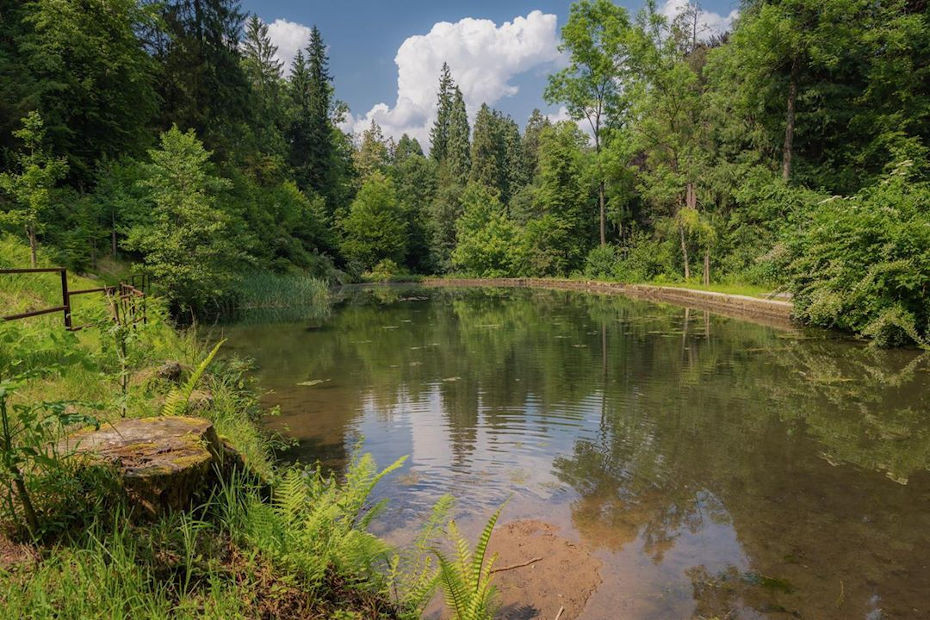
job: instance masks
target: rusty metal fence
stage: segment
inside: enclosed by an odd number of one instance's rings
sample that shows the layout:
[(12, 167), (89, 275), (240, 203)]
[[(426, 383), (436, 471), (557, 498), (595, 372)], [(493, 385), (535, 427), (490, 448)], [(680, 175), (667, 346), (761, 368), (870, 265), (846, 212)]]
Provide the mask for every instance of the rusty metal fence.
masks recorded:
[(133, 326), (140, 322), (147, 323), (147, 302), (144, 290), (148, 285), (148, 278), (143, 275), (132, 275), (129, 283), (121, 283), (116, 286), (107, 286), (69, 291), (66, 268), (0, 269), (0, 275), (59, 273), (60, 280), (62, 305), (0, 317), (4, 320), (12, 321), (61, 312), (65, 329), (69, 331), (78, 331), (91, 325), (74, 326), (72, 316), (72, 297), (87, 294), (101, 293), (110, 298), (114, 320), (123, 320)]

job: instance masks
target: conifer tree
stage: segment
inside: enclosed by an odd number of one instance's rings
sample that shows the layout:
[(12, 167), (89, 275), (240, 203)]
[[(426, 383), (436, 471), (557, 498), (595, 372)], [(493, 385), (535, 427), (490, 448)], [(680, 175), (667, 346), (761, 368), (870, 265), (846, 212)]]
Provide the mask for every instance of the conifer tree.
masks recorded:
[(161, 17), (167, 31), (154, 38), (154, 55), (161, 65), (159, 89), (163, 103), (161, 125), (166, 129), (173, 125), (193, 129), (220, 160), (224, 160), (236, 145), (238, 126), (249, 119), (251, 113), (249, 85), (242, 67), (239, 45), (244, 17), (237, 0), (171, 0), (161, 5)]
[(364, 131), (358, 148), (354, 154), (355, 167), (362, 182), (375, 172), (384, 172), (390, 161), (390, 154), (387, 142), (384, 137), (381, 128), (373, 119), (368, 129)]
[(281, 73), (284, 64), (277, 59), (278, 48), (272, 43), (268, 30), (268, 25), (253, 14), (246, 23), (245, 36), (242, 47), (243, 61), (243, 67), (252, 87), (261, 105), (266, 108), (274, 108), (278, 102)]
[(440, 78), (437, 99), (437, 117), (430, 132), (431, 156), (434, 161), (441, 162), (445, 160), (447, 153), (447, 148), (449, 137), (449, 126), (452, 110), (455, 86), (448, 64), (443, 62)]
[(535, 177), (537, 170), (539, 155), (540, 136), (543, 130), (551, 125), (549, 119), (541, 113), (539, 109), (534, 109), (525, 127), (523, 135), (521, 148), (522, 152), (523, 177), (529, 182)]
[(500, 132), (499, 115), (486, 104), (482, 105), (475, 118), (473, 141), (471, 147), (471, 166), (469, 178), (472, 182), (497, 190), (498, 195), (502, 194), (501, 180), (504, 154), (502, 136)]
[(470, 131), (464, 99), (459, 88), (455, 85), (452, 107), (449, 120), (447, 154), (445, 162), (453, 179), (459, 183), (464, 184), (467, 179), (470, 168), (470, 148), (469, 137)]
[(314, 26), (311, 31), (310, 40), (304, 52), (298, 52), (292, 68), (290, 83), (290, 92), (294, 106), (287, 134), (290, 152), (289, 160), (300, 188), (313, 191), (327, 198), (331, 196), (328, 185), (329, 176), (332, 170), (335, 153), (332, 122), (330, 118), (333, 91), (325, 46), (319, 29)]
[(423, 156), (423, 152), (419, 141), (414, 138), (411, 138), (408, 134), (404, 133), (398, 142), (394, 151), (394, 162), (400, 164), (409, 157), (413, 155)]
[(0, 173), (0, 188), (13, 200), (13, 207), (0, 214), (0, 224), (7, 223), (23, 226), (29, 242), (31, 266), (36, 268), (37, 258), (37, 239), (45, 227), (52, 201), (51, 192), (54, 187), (67, 173), (68, 167), (64, 159), (51, 157), (44, 144), (45, 136), (44, 124), (40, 114), (34, 111), (22, 119), (22, 128), (14, 132), (14, 136), (22, 141), (22, 147), (16, 157), (19, 169), (18, 173)]

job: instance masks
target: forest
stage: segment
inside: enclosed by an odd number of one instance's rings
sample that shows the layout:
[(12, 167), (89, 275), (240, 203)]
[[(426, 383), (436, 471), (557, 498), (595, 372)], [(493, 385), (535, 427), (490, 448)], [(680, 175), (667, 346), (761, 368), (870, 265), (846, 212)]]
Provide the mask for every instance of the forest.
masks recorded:
[(551, 75), (540, 102), (565, 108), (571, 119), (555, 122), (538, 110), (523, 125), (485, 104), (471, 118), (448, 64), (436, 78), (436, 117), (427, 145), (409, 137), (386, 138), (375, 122), (359, 136), (340, 130), (348, 110), (335, 91), (324, 34), (316, 28), (288, 70), (278, 60), (266, 24), (231, 0), (87, 0), (83, 2), (3, 0), (0, 14), (0, 226), (30, 245), (33, 261), (40, 246), (60, 265), (90, 273), (109, 261), (121, 261), (149, 274), (175, 314), (208, 315), (237, 302), (245, 281), (268, 274), (311, 276), (331, 283), (395, 278), (413, 274), (590, 278), (635, 282), (754, 285), (792, 294), (798, 320), (859, 333), (883, 344), (927, 344), (930, 338), (930, 193), (927, 146), (930, 140), (930, 9), (923, 0), (745, 0), (731, 32), (712, 36), (701, 29), (697, 3), (669, 21), (651, 0), (636, 14), (607, 0), (575, 2), (560, 34), (565, 67)]

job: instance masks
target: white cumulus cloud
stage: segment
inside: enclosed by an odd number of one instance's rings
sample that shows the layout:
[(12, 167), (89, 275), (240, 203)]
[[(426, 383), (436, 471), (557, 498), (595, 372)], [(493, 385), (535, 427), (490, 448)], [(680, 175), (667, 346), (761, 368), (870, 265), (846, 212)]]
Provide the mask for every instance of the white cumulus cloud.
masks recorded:
[[(738, 17), (739, 11), (735, 9), (724, 15), (710, 11), (700, 10), (698, 18), (698, 35), (702, 40), (714, 35), (720, 35), (730, 30), (734, 20)], [(681, 14), (689, 7), (689, 0), (666, 0), (659, 12), (671, 21)]]
[(425, 149), (429, 149), (428, 134), (435, 117), (438, 81), (443, 61), (448, 63), (454, 79), (461, 90), (471, 119), (482, 103), (492, 105), (502, 98), (515, 95), (519, 89), (510, 82), (513, 77), (554, 62), (560, 58), (556, 16), (536, 10), (498, 26), (492, 20), (465, 18), (455, 23), (437, 22), (427, 34), (408, 37), (399, 48), (395, 58), (398, 69), (397, 96), (394, 104), (380, 103), (363, 115), (348, 117), (342, 129), (356, 133), (366, 129), (374, 119), (382, 128), (385, 135), (397, 138), (406, 133), (418, 139)]
[(278, 49), (276, 57), (283, 65), (285, 76), (289, 71), (298, 50), (305, 48), (310, 39), (311, 29), (304, 25), (279, 18), (268, 24), (268, 34), (272, 42)]

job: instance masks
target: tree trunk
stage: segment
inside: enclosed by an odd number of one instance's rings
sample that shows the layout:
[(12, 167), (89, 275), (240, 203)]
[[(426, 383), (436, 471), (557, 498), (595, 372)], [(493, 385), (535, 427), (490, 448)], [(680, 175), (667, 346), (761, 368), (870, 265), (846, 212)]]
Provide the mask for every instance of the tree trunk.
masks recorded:
[(602, 180), (599, 185), (599, 197), (600, 217), (599, 221), (600, 227), (600, 246), (606, 246), (606, 235), (605, 228), (606, 224), (605, 194), (605, 185)]
[(116, 229), (115, 214), (112, 219), (111, 230), (111, 255), (114, 259), (117, 254), (117, 233)]
[(684, 227), (679, 223), (679, 227), (681, 246), (682, 253), (684, 264), (684, 275), (686, 282), (690, 277), (690, 270), (688, 254), (685, 233)]
[(710, 257), (709, 250), (705, 248), (704, 258), (703, 281), (705, 286), (710, 286)]
[(27, 229), (27, 233), (29, 241), (31, 266), (33, 268), (37, 268), (37, 243), (36, 232), (33, 227), (29, 226)]
[(797, 87), (799, 68), (799, 60), (795, 57), (792, 64), (788, 93), (786, 117), (786, 123), (783, 153), (782, 172), (783, 180), (787, 182), (790, 178), (793, 153), (793, 137), (795, 126)]

